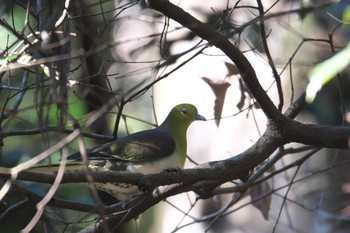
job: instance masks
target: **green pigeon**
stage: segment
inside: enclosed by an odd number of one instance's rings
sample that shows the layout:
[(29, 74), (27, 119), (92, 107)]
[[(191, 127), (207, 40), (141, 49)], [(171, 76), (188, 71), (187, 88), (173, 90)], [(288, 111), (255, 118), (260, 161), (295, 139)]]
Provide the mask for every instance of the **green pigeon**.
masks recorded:
[[(89, 163), (89, 168), (93, 171), (125, 171), (136, 172), (146, 174), (159, 172), (169, 168), (183, 168), (185, 161), (187, 148), (186, 131), (192, 122), (198, 120), (206, 120), (204, 116), (199, 115), (197, 109), (194, 105), (184, 103), (176, 106), (171, 110), (167, 117), (161, 125), (153, 129), (138, 132), (105, 144), (96, 147), (87, 151)], [(96, 188), (107, 193), (124, 202), (130, 201), (132, 197), (140, 194), (138, 187), (134, 185), (119, 183), (117, 181), (114, 183), (95, 183)], [(71, 171), (83, 169), (80, 152), (67, 157), (70, 160), (74, 160), (74, 163), (66, 165), (66, 170)], [(29, 169), (36, 172), (44, 171), (43, 167)]]

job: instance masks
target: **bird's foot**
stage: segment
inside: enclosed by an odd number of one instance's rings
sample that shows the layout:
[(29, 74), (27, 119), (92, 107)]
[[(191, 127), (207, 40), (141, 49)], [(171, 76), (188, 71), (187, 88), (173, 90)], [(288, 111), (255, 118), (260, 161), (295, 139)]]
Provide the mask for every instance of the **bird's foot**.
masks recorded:
[(175, 173), (180, 173), (182, 169), (179, 167), (171, 167), (173, 168), (168, 168), (164, 170), (170, 173), (174, 172)]
[(139, 182), (141, 183), (137, 185), (139, 190), (141, 191), (139, 192), (145, 193), (149, 193), (149, 189), (148, 185), (144, 182)]

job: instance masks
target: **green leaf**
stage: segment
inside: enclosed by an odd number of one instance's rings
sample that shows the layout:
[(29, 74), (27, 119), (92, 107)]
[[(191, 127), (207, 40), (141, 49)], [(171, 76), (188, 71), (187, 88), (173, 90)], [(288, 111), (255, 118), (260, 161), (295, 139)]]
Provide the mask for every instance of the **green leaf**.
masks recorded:
[(18, 59), (20, 55), (16, 54), (12, 55), (7, 56), (7, 58), (6, 58), (8, 62), (14, 62), (18, 60), (16, 59)]
[(5, 58), (0, 58), (0, 67), (3, 66), (4, 66), (9, 62), (14, 62), (18, 59), (19, 55), (10, 55)]
[(350, 23), (350, 6), (349, 6), (344, 10), (342, 18), (342, 21), (346, 23)]
[[(82, 116), (86, 114), (87, 110), (87, 106), (80, 100), (74, 95), (70, 95), (68, 101), (68, 111), (72, 116), (72, 117), (76, 119), (80, 119)], [(52, 104), (49, 108), (49, 119), (50, 123), (56, 125), (58, 122), (57, 113), (58, 115), (58, 108), (56, 104)]]
[(306, 92), (306, 102), (311, 103), (314, 99), (318, 91), (328, 82), (334, 78), (337, 74), (343, 70), (349, 65), (350, 61), (350, 42), (347, 47), (340, 51), (330, 58), (316, 65), (309, 73), (309, 80), (310, 82), (307, 87)]

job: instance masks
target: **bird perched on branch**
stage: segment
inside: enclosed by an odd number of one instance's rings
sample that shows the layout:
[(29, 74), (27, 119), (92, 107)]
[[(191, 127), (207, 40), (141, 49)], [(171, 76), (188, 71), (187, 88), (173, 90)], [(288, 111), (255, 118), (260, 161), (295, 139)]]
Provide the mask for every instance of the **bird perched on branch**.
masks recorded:
[[(195, 106), (191, 104), (179, 104), (172, 109), (167, 117), (161, 125), (153, 129), (149, 130), (141, 131), (102, 145), (87, 151), (89, 163), (89, 168), (94, 171), (128, 171), (142, 173), (146, 174), (159, 172), (166, 169), (171, 168), (183, 167), (186, 157), (187, 144), (186, 133), (188, 128), (193, 121), (200, 120), (206, 120), (203, 116), (199, 115)], [(114, 183), (95, 183), (96, 188), (108, 193), (121, 201), (130, 201), (132, 197), (141, 193), (136, 185), (119, 183), (117, 181)], [(68, 157), (68, 159), (76, 161), (75, 163), (66, 165), (66, 170), (80, 170), (84, 167), (81, 161), (81, 156), (79, 152)], [(35, 172), (46, 172), (50, 170), (50, 166), (46, 168), (42, 166), (28, 170)]]

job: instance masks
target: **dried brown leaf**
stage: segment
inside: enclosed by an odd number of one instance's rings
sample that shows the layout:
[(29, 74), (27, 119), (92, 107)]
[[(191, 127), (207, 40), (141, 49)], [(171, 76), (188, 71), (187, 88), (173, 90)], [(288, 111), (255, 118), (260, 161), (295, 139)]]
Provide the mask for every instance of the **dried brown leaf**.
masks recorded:
[(227, 76), (226, 74), (227, 78), (229, 76), (236, 75), (240, 74), (240, 73), (236, 65), (232, 63), (226, 62), (224, 62), (225, 65), (228, 71)]
[[(266, 195), (266, 194), (271, 192), (271, 188), (268, 182), (262, 182), (252, 187), (251, 189), (250, 196), (251, 194), (251, 199), (253, 201), (253, 206), (257, 208), (262, 214), (265, 220), (268, 220), (268, 215), (270, 210), (271, 204), (271, 195)], [(256, 201), (253, 200), (258, 200)]]
[(227, 90), (230, 86), (231, 84), (225, 80), (221, 80), (217, 79), (214, 80), (206, 77), (202, 77), (203, 80), (210, 86), (213, 91), (215, 96), (214, 109), (214, 115), (215, 121), (217, 126), (219, 126), (223, 109), (224, 102)]

